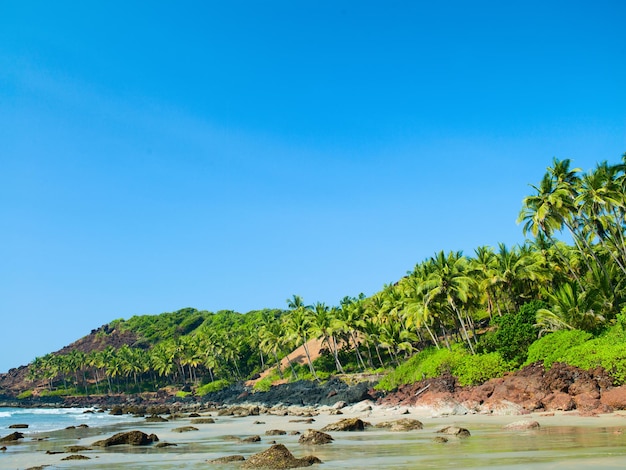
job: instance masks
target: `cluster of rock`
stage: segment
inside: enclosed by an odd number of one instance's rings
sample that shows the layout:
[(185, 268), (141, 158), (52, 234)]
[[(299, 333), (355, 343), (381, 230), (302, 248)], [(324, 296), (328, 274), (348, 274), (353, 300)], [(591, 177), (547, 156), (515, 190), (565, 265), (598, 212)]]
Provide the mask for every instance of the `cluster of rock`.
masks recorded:
[(400, 405), (430, 408), (445, 414), (485, 413), (496, 414), (522, 414), (534, 411), (568, 411), (577, 410), (584, 415), (592, 415), (626, 408), (626, 387), (613, 387), (613, 380), (604, 369), (600, 368), (588, 371), (564, 364), (556, 363), (547, 372), (542, 363), (535, 363), (504, 377), (490, 380), (480, 386), (460, 387), (455, 378), (450, 375), (425, 380), (409, 385), (401, 386), (397, 391), (379, 399), (378, 404), (393, 406)]

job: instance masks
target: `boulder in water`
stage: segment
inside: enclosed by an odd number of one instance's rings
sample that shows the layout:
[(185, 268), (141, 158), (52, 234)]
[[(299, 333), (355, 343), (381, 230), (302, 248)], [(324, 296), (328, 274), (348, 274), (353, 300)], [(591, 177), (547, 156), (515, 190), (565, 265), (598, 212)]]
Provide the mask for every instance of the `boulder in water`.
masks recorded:
[(459, 437), (468, 437), (472, 434), (467, 429), (454, 426), (449, 426), (436, 431), (439, 433), (456, 436)]
[(389, 421), (380, 423), (375, 427), (380, 428), (387, 428), (393, 431), (406, 431), (419, 430), (423, 429), (423, 424), (418, 420), (407, 418), (403, 418), (395, 421)]
[(10, 434), (1, 438), (0, 437), (0, 442), (16, 442), (20, 439), (24, 438), (23, 434), (19, 432), (14, 432)]
[(262, 469), (286, 469), (303, 467), (307, 467), (321, 462), (317, 457), (311, 456), (307, 456), (299, 459), (294, 457), (292, 453), (282, 444), (277, 444), (264, 451), (253, 455), (243, 464), (243, 468)]
[(122, 445), (126, 444), (135, 446), (148, 445), (159, 440), (155, 434), (148, 435), (140, 431), (136, 430), (134, 431), (124, 432), (118, 433), (107, 439), (94, 442), (92, 445), (100, 447), (107, 447), (117, 445)]
[(309, 429), (305, 433), (301, 435), (298, 442), (304, 445), (321, 445), (331, 443), (334, 439), (328, 434), (317, 430)]
[(346, 418), (334, 423), (326, 426), (321, 430), (326, 432), (339, 431), (363, 431), (366, 426), (365, 422), (358, 418)]
[(531, 420), (519, 420), (504, 426), (504, 429), (509, 430), (526, 430), (539, 429), (540, 425), (537, 421)]

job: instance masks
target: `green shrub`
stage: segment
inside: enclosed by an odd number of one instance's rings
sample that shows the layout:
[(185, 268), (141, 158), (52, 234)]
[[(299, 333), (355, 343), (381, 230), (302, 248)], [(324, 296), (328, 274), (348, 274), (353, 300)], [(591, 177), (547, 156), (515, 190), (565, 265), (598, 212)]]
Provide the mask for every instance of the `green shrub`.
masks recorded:
[(537, 309), (545, 308), (545, 304), (540, 301), (533, 301), (523, 305), (517, 313), (504, 315), (493, 319), (492, 323), (497, 326), (496, 330), (485, 335), (481, 339), (478, 350), (482, 352), (498, 352), (505, 361), (511, 362), (518, 366), (522, 364), (526, 360), (529, 346), (537, 339), (538, 331), (535, 326)]
[(179, 391), (177, 391), (175, 395), (176, 397), (180, 398), (184, 398), (192, 394), (191, 392)]
[(399, 365), (396, 369), (382, 378), (375, 388), (379, 390), (392, 390), (403, 384), (413, 383), (423, 379), (436, 377), (448, 372), (451, 373), (462, 356), (469, 354), (461, 347), (457, 344), (452, 350), (429, 348), (418, 353), (404, 363)]
[(583, 344), (592, 338), (592, 334), (579, 330), (560, 330), (544, 336), (535, 342), (529, 347), (527, 359), (525, 364), (543, 361), (545, 369), (549, 369), (554, 362), (567, 362), (567, 355), (574, 348)]
[(268, 391), (271, 387), (272, 383), (280, 379), (278, 372), (274, 369), (271, 373), (262, 379), (256, 382), (253, 388), (255, 391), (264, 392)]
[(458, 379), (460, 386), (473, 385), (482, 383), (492, 378), (500, 377), (514, 368), (513, 364), (506, 362), (498, 352), (493, 352), (487, 354), (469, 355), (463, 356), (456, 363), (451, 373)]
[(482, 383), (489, 379), (501, 376), (515, 368), (513, 364), (507, 361), (497, 352), (483, 354), (471, 355), (461, 345), (457, 344), (450, 350), (429, 348), (417, 354), (388, 374), (375, 386), (376, 389), (388, 391), (396, 389), (400, 385), (414, 383), (424, 379), (437, 377), (448, 372), (458, 379), (460, 385), (472, 385)]
[(209, 393), (215, 392), (220, 390), (228, 386), (229, 382), (225, 379), (221, 379), (216, 381), (208, 383), (199, 387), (196, 391), (196, 396), (203, 396)]
[(33, 393), (33, 391), (31, 390), (26, 390), (17, 395), (17, 399), (19, 400), (26, 399), (32, 397)]
[(42, 390), (40, 394), (41, 397), (65, 396), (72, 396), (77, 394), (77, 390), (74, 388), (69, 388), (65, 389), (60, 389), (49, 391), (51, 390)]

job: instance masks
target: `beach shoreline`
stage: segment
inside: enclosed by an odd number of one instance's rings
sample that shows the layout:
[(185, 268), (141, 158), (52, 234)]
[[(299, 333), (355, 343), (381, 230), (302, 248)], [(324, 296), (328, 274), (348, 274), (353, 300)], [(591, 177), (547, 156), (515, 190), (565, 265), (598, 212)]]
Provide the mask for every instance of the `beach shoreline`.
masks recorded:
[[(367, 400), (350, 405), (308, 407), (280, 405), (268, 408), (253, 404), (231, 406), (198, 408), (191, 417), (188, 410), (163, 417), (163, 422), (147, 422), (145, 418), (128, 416), (128, 421), (107, 427), (78, 430), (59, 430), (45, 435), (33, 434), (15, 444), (0, 444), (7, 447), (0, 455), (0, 467), (10, 469), (23, 469), (44, 466), (48, 468), (76, 468), (77, 462), (60, 460), (73, 455), (83, 455), (90, 460), (80, 460), (79, 468), (173, 468), (193, 468), (209, 460), (230, 455), (241, 454), (247, 459), (252, 455), (268, 448), (273, 442), (282, 443), (296, 456), (314, 454), (327, 464), (324, 468), (348, 468), (350, 461), (357, 462), (361, 468), (388, 468), (384, 464), (386, 452), (390, 461), (401, 460), (400, 456), (386, 451), (385, 445), (394, 450), (399, 442), (419, 446), (437, 453), (442, 449), (433, 441), (439, 430), (449, 425), (468, 429), (472, 436), (466, 442), (488, 439), (503, 433), (504, 426), (521, 420), (538, 422), (540, 428), (530, 431), (506, 431), (505, 437), (521, 436), (525, 439), (543, 439), (552, 430), (568, 430), (572, 435), (602, 433), (614, 437), (617, 443), (622, 441), (621, 432), (623, 426), (626, 431), (626, 416), (623, 411), (589, 417), (575, 412), (535, 412), (523, 415), (474, 413), (462, 414), (449, 414), (440, 409), (426, 407), (382, 406)], [(362, 432), (331, 432), (335, 442), (326, 446), (301, 446), (297, 438), (308, 429), (319, 429), (345, 418), (360, 419), (372, 425)], [(93, 447), (93, 443), (116, 433), (135, 430), (157, 435), (160, 443), (175, 444), (170, 447), (158, 447), (154, 444), (137, 447), (125, 445), (108, 448)], [(403, 419), (420, 420), (424, 429), (403, 432), (395, 432), (375, 427), (385, 421), (394, 421)], [(240, 468), (240, 464), (232, 463), (212, 466), (208, 468)], [(78, 445), (90, 449), (80, 452), (67, 452), (68, 447)], [(369, 455), (368, 461), (363, 462), (363, 455), (375, 447), (379, 448), (376, 455)], [(392, 468), (410, 468), (411, 463), (396, 462)], [(215, 423), (197, 424), (197, 418), (211, 418)], [(458, 438), (452, 437), (450, 449), (458, 450)], [(259, 435), (260, 442), (246, 442), (245, 438)], [(280, 430), (285, 434), (265, 435), (270, 430)], [(189, 432), (176, 431), (189, 426), (196, 429)]]

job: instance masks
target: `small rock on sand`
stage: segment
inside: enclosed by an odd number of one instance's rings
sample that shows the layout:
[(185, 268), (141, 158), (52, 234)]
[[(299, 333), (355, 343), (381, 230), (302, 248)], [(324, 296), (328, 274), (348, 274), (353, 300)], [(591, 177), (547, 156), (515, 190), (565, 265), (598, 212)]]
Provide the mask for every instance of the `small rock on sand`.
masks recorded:
[(436, 432), (449, 435), (453, 435), (459, 437), (468, 437), (472, 434), (467, 429), (454, 426), (448, 426)]
[(206, 461), (208, 462), (206, 463), (217, 464), (222, 464), (234, 462), (244, 461), (245, 459), (243, 455), (232, 455), (230, 456), (226, 456)]
[(521, 420), (508, 424), (502, 429), (511, 430), (529, 430), (536, 429), (540, 428), (540, 424), (536, 421), (532, 420)]

